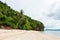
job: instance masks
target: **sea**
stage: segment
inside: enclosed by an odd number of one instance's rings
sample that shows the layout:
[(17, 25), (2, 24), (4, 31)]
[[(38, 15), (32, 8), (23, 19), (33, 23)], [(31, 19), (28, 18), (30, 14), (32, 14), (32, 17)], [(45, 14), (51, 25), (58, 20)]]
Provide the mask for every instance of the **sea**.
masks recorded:
[(55, 36), (59, 38), (60, 38), (60, 31), (49, 31), (45, 30), (43, 33)]

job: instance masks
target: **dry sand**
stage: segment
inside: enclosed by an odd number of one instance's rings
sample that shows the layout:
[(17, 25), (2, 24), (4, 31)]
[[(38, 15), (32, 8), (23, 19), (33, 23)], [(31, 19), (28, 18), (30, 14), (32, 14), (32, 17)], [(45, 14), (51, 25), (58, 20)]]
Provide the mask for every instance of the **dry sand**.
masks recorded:
[(31, 31), (19, 30), (2, 30), (1, 28), (0, 33), (0, 40), (60, 40), (60, 38), (55, 37), (55, 36), (43, 34), (43, 33), (36, 31)]

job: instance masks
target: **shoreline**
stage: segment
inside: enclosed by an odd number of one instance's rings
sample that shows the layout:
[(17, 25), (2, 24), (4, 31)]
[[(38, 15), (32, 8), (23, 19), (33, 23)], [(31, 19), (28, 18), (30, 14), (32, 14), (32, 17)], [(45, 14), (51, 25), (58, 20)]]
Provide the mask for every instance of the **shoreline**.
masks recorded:
[(60, 38), (58, 38), (54, 36), (42, 33), (43, 32), (29, 30), (30, 31), (22, 30), (10, 30), (0, 29), (0, 40), (14, 40), (12, 39), (17, 40), (60, 40)]

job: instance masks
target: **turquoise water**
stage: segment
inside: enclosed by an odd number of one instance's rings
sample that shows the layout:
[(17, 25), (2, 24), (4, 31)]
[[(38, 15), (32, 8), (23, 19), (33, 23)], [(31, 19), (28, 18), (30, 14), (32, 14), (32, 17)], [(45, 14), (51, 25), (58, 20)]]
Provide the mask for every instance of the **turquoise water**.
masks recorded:
[(45, 34), (48, 34), (53, 35), (60, 38), (60, 31), (44, 31)]

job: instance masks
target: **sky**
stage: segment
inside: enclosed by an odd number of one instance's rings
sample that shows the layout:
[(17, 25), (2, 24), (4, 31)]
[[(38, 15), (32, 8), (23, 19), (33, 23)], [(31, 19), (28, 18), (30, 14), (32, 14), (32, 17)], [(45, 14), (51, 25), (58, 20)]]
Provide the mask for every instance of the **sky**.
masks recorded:
[(41, 21), (44, 25), (46, 29), (49, 28), (56, 29), (60, 29), (60, 0), (0, 0), (5, 3), (6, 3), (13, 9), (19, 11), (22, 9), (24, 10), (24, 14), (27, 15), (33, 19)]

